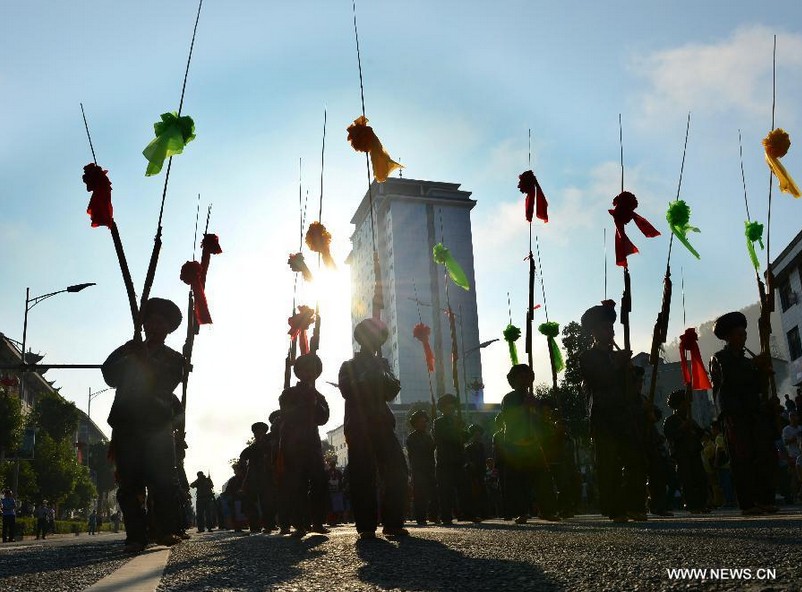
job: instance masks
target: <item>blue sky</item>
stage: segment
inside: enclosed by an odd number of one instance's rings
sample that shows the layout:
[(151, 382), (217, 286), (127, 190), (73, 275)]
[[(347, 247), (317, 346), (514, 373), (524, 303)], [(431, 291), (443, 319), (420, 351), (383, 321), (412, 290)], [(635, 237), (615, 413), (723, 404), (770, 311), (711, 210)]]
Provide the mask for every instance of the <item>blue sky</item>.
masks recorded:
[[(564, 324), (603, 298), (603, 228), (608, 232), (608, 297), (620, 298), (622, 279), (612, 260), (612, 220), (606, 211), (619, 190), (618, 113), (623, 115), (627, 188), (640, 198), (640, 211), (664, 236), (645, 240), (633, 226), (629, 232), (642, 253), (630, 258), (634, 295), (632, 322), (634, 348), (647, 350), (658, 307), (669, 237), (663, 214), (676, 193), (687, 112), (693, 112), (682, 193), (702, 234), (691, 236), (703, 259), (698, 262), (679, 247), (671, 260), (675, 281), (684, 269), (688, 325), (694, 325), (757, 300), (743, 238), (744, 209), (736, 137), (741, 128), (752, 216), (765, 223), (768, 176), (760, 142), (771, 126), (771, 35), (778, 34), (777, 125), (787, 128), (794, 144), (784, 162), (791, 173), (802, 177), (802, 82), (802, 7), (784, 0), (768, 8), (747, 2), (385, 2), (357, 3), (367, 115), (391, 155), (405, 164), (404, 177), (461, 183), (478, 201), (473, 218), (481, 338), (497, 337), (507, 322), (506, 292), (510, 291), (516, 324), (522, 325), (526, 294), (527, 227), (516, 177), (527, 168), (527, 129), (532, 129), (532, 165), (550, 201), (550, 223), (537, 226), (550, 318)], [(219, 2), (205, 0), (183, 110), (196, 120), (197, 139), (174, 161), (164, 218), (164, 244), (153, 293), (185, 303), (186, 288), (177, 275), (192, 252), (195, 202), (214, 203), (210, 230), (219, 234), (224, 253), (212, 261), (207, 291), (214, 322), (197, 337), (188, 411), (189, 471), (209, 468), (220, 477), (247, 438), (249, 425), (274, 408), (280, 391), (293, 280), (285, 256), (297, 248), (299, 158), (303, 159), (302, 185), (316, 211), (323, 109), (328, 111), (323, 221), (334, 235), (333, 254), (342, 262), (349, 251), (350, 218), (365, 189), (364, 159), (347, 145), (345, 129), (361, 112), (350, 2)], [(126, 297), (107, 229), (90, 229), (81, 167), (91, 160), (78, 104), (84, 102), (99, 163), (110, 172), (115, 213), (137, 288), (140, 292), (155, 230), (163, 177), (145, 178), (142, 151), (161, 112), (176, 110), (196, 6), (195, 2), (69, 3), (4, 1), (0, 40), (0, 190), (3, 281), (0, 285), (0, 331), (20, 340), (26, 285), (36, 295), (88, 280), (99, 284), (79, 294), (58, 296), (31, 311), (28, 343), (53, 363), (98, 363), (131, 333)], [(339, 364), (350, 355), (347, 266), (326, 279), (323, 341), (324, 379), (334, 380)], [(770, 248), (774, 257), (799, 230), (800, 204), (774, 189)], [(64, 395), (85, 409), (87, 392), (105, 387), (98, 372), (48, 372)], [(486, 400), (498, 402), (505, 391), (506, 347), (497, 344), (484, 351)], [(330, 429), (343, 417), (340, 394), (323, 384), (333, 412)], [(112, 393), (94, 400), (92, 416), (104, 427)], [(669, 336), (683, 332), (680, 298), (675, 298)], [(546, 350), (542, 342), (535, 371), (547, 381)], [(181, 329), (167, 341), (179, 350), (184, 337)], [(314, 300), (314, 288), (306, 287), (301, 299)]]

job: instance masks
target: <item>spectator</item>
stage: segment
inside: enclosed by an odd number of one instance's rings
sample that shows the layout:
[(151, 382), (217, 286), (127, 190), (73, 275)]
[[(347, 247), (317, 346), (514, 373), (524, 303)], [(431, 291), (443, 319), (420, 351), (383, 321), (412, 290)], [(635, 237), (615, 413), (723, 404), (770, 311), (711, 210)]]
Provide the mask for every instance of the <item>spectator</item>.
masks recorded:
[(336, 457), (327, 459), (327, 470), (328, 488), (330, 499), (330, 512), (328, 516), (328, 523), (331, 527), (343, 523), (345, 506), (344, 503), (344, 492), (343, 473), (336, 467)]
[(97, 528), (97, 514), (95, 510), (93, 510), (89, 516), (88, 521), (88, 535), (95, 535)]
[(120, 532), (119, 531), (120, 523), (120, 512), (118, 511), (111, 515), (110, 519), (112, 523), (113, 532), (116, 533)]
[(36, 520), (36, 539), (46, 539), (49, 529), (49, 510), (45, 501), (38, 505), (34, 511), (34, 517)]
[(789, 395), (787, 393), (784, 398), (785, 398), (784, 405), (788, 413), (795, 412), (798, 410), (796, 404), (793, 400), (791, 400)]
[(13, 492), (9, 489), (5, 489), (3, 497), (0, 503), (2, 510), (2, 542), (15, 542), (15, 533), (16, 511), (18, 504), (13, 496)]

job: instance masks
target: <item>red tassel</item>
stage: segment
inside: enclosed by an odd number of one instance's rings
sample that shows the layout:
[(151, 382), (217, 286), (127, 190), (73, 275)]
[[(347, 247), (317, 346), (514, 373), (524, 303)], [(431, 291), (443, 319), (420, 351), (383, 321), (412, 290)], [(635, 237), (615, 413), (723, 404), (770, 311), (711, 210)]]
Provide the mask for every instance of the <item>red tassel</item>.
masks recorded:
[(290, 329), (288, 332), (292, 341), (299, 339), (299, 348), (302, 356), (309, 353), (309, 345), (307, 335), (307, 330), (314, 321), (315, 315), (315, 311), (310, 307), (304, 305), (300, 305), (296, 314), (288, 318), (288, 322)]
[(313, 281), (313, 274), (305, 262), (304, 255), (300, 252), (289, 255), (288, 263), (292, 271), (302, 273), (304, 280), (309, 282)]
[(180, 274), (180, 279), (191, 287), (194, 298), (194, 310), (196, 321), (200, 325), (213, 323), (209, 311), (202, 279), (202, 268), (200, 263), (196, 261), (188, 261), (182, 266)]
[(223, 252), (220, 246), (218, 236), (214, 234), (204, 234), (201, 244), (202, 252), (201, 264), (202, 272), (201, 278), (204, 289), (206, 284), (206, 280), (211, 254), (220, 254)]
[[(698, 336), (694, 328), (689, 328), (680, 337), (680, 351), (683, 380), (686, 385), (691, 383), (694, 390), (712, 390), (712, 385), (708, 377), (698, 344)], [(691, 355), (691, 370), (688, 369), (686, 351), (690, 351)]]
[(430, 327), (422, 323), (414, 325), (413, 332), (413, 336), (422, 343), (424, 349), (424, 353), (428, 371), (430, 373), (434, 372), (435, 357), (430, 345), (429, 338), (431, 331)]
[(527, 222), (531, 222), (533, 218), (534, 213), (538, 219), (548, 223), (548, 204), (544, 193), (533, 171), (529, 170), (519, 175), (519, 182), (518, 187), (521, 192), (526, 194), (525, 207), (525, 214)]
[(625, 230), (625, 225), (633, 219), (637, 227), (648, 239), (661, 235), (647, 220), (634, 212), (638, 204), (637, 198), (631, 193), (625, 191), (614, 198), (613, 203), (614, 209), (608, 210), (613, 217), (616, 228), (615, 241), (616, 262), (617, 266), (627, 267), (627, 256), (640, 252), (628, 237)]
[(91, 191), (92, 195), (86, 212), (90, 215), (92, 227), (104, 226), (110, 227), (113, 221), (113, 209), (111, 201), (111, 183), (107, 176), (108, 171), (103, 169), (94, 163), (90, 163), (84, 167), (84, 173), (82, 179), (86, 185), (87, 191)]
[(330, 245), (332, 237), (323, 224), (319, 222), (312, 222), (309, 227), (306, 234), (305, 241), (309, 248), (313, 251), (321, 254), (324, 264), (330, 268), (336, 268), (336, 264), (330, 253)]

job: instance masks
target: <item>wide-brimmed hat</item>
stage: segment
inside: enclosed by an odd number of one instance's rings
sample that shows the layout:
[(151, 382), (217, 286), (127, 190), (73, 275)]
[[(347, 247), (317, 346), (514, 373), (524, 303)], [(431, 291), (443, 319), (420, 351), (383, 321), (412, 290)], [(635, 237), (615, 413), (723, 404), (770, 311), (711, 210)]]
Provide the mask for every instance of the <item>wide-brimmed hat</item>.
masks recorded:
[(744, 314), (737, 311), (724, 314), (715, 321), (713, 331), (715, 336), (722, 340), (726, 340), (733, 329), (738, 327), (747, 328), (747, 320)]
[(437, 407), (441, 412), (446, 405), (456, 405), (458, 401), (455, 395), (448, 393), (439, 397), (437, 403)]
[(425, 410), (419, 409), (410, 414), (409, 419), (408, 418), (409, 423), (414, 425), (419, 419), (423, 418), (429, 421), (429, 415)]
[(581, 325), (583, 329), (591, 331), (600, 325), (606, 323), (614, 323), (618, 317), (614, 307), (615, 303), (612, 301), (605, 301), (605, 303), (591, 307), (585, 311), (581, 318)]
[(296, 359), (293, 366), (296, 377), (299, 377), (299, 374), (307, 371), (312, 372), (316, 378), (320, 376), (322, 372), (322, 363), (319, 357), (313, 353), (309, 353), (300, 356)]
[(669, 394), (667, 398), (667, 404), (669, 408), (673, 409), (677, 409), (683, 406), (687, 399), (686, 391), (683, 389), (676, 389)]
[(380, 320), (369, 318), (358, 323), (354, 329), (354, 338), (360, 345), (368, 347), (379, 347), (384, 344), (388, 337), (389, 333), (387, 326)]
[(253, 433), (260, 432), (266, 432), (269, 430), (269, 426), (265, 422), (259, 421), (260, 422), (256, 422), (251, 426), (251, 430)]
[(468, 431), (470, 435), (474, 435), (476, 433), (483, 434), (485, 429), (481, 426), (477, 424), (472, 424), (468, 427)]
[(161, 316), (167, 321), (169, 333), (173, 332), (180, 326), (182, 319), (182, 314), (178, 306), (170, 300), (161, 298), (154, 297), (148, 299), (142, 308), (141, 315), (143, 321), (152, 314), (157, 314)]
[(533, 370), (531, 368), (528, 364), (517, 364), (513, 365), (507, 374), (507, 378), (508, 382), (514, 378), (520, 375), (525, 375), (534, 376)]

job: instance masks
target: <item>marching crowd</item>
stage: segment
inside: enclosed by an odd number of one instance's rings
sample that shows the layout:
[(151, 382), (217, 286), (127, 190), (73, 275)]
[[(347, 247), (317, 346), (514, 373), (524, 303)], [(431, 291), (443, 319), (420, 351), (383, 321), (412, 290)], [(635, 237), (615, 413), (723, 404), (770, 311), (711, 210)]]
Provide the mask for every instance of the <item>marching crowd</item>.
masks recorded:
[[(614, 340), (615, 309), (611, 300), (591, 308), (582, 317), (582, 326), (593, 338), (593, 345), (579, 357), (595, 457), (591, 471), (577, 465), (577, 444), (556, 408), (533, 395), (534, 374), (529, 366), (516, 363), (506, 376), (512, 390), (503, 397), (493, 434), (485, 434), (481, 425), (464, 425), (455, 396), (447, 393), (437, 400), (437, 418), (420, 409), (409, 416), (411, 430), (403, 447), (395, 433), (395, 419), (388, 404), (402, 388), (380, 351), (389, 334), (384, 323), (369, 318), (356, 325), (354, 339), (362, 348), (340, 367), (338, 385), (345, 402), (344, 432), (348, 448), (348, 465), (341, 471), (333, 459), (324, 459), (318, 428), (329, 421), (329, 406), (314, 384), (323, 371), (320, 359), (312, 352), (298, 357), (293, 364), (298, 383), (281, 393), (278, 410), (252, 425), (253, 441), (242, 451), (220, 499), (215, 501), (213, 482), (200, 471), (190, 484), (184, 471), (183, 408), (174, 393), (187, 368), (183, 356), (163, 344), (166, 336), (181, 324), (181, 312), (173, 302), (152, 297), (142, 309), (145, 341), (132, 340), (114, 351), (102, 366), (104, 378), (117, 391), (109, 417), (112, 433), (110, 452), (116, 466), (118, 502), (126, 525), (126, 552), (141, 552), (150, 541), (170, 546), (184, 539), (191, 522), (190, 489), (197, 489), (197, 530), (209, 530), (215, 525), (300, 537), (310, 532), (327, 533), (327, 527), (352, 518), (361, 539), (374, 538), (380, 525), (385, 537), (407, 536), (405, 521), (410, 517), (419, 525), (499, 517), (524, 523), (533, 517), (555, 522), (572, 516), (598, 491), (594, 506), (613, 522), (644, 521), (648, 512), (658, 516), (671, 515), (677, 490), (687, 511), (699, 513), (736, 502), (745, 516), (776, 512), (776, 489), (792, 504), (799, 494), (801, 458), (798, 401), (786, 396), (784, 406), (767, 396), (768, 361), (763, 356), (745, 357), (746, 319), (741, 313), (729, 313), (717, 319), (714, 332), (726, 344), (711, 360), (710, 373), (719, 416), (706, 430), (695, 423), (689, 412), (691, 389), (673, 391), (667, 399), (673, 415), (662, 419), (656, 406), (643, 395), (643, 370), (631, 364), (631, 352), (618, 350)], [(2, 499), (4, 542), (17, 505), (8, 490)]]

